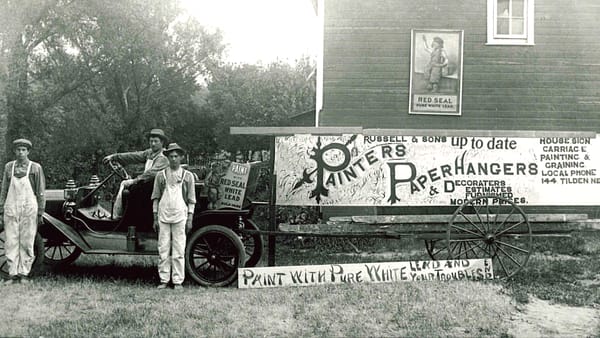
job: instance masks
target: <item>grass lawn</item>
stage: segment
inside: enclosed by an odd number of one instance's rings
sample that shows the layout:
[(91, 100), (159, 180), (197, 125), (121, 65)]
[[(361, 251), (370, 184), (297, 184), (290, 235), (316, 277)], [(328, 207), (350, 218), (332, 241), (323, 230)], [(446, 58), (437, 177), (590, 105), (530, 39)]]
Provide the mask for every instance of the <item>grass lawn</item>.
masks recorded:
[[(298, 287), (271, 289), (203, 288), (189, 283), (183, 291), (157, 290), (156, 258), (128, 256), (82, 256), (71, 266), (61, 270), (43, 273), (37, 276), (33, 285), (0, 286), (0, 297), (3, 301), (0, 310), (0, 336), (36, 336), (55, 337), (110, 336), (127, 337), (150, 336), (327, 336), (345, 337), (386, 336), (447, 336), (454, 337), (507, 336), (511, 325), (509, 319), (518, 303), (526, 303), (530, 294), (553, 302), (594, 307), (600, 306), (598, 284), (577, 284), (600, 276), (600, 238), (595, 234), (566, 239), (536, 241), (536, 254), (526, 269), (512, 281), (462, 282), (426, 282)], [(282, 241), (278, 246), (277, 265), (292, 265), (428, 259), (421, 242), (410, 240), (387, 240), (307, 239)]]

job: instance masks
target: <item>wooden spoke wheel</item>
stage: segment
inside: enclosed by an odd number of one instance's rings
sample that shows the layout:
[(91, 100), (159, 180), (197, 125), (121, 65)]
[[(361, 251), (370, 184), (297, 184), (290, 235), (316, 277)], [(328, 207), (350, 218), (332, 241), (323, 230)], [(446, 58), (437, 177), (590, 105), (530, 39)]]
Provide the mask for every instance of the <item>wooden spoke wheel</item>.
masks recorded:
[(445, 260), (449, 258), (449, 256), (445, 240), (435, 239), (428, 240), (424, 240), (427, 253), (432, 260)]
[(237, 269), (243, 267), (246, 261), (244, 246), (239, 236), (230, 229), (220, 225), (210, 225), (198, 229), (193, 234), (187, 244), (186, 248), (185, 257), (187, 274), (198, 283), (204, 286), (226, 286), (233, 282), (237, 276)]
[[(0, 233), (0, 276), (3, 280), (9, 278), (9, 271), (5, 248), (6, 242), (6, 235), (4, 229)], [(38, 234), (36, 234), (34, 245), (34, 252), (35, 258), (34, 262), (32, 266), (32, 272), (38, 271), (40, 267), (44, 260), (44, 257), (39, 254), (44, 252), (44, 243), (42, 237)]]
[[(260, 260), (262, 256), (263, 250), (263, 243), (262, 236), (258, 233), (242, 233), (241, 237), (245, 250), (245, 254), (247, 259), (245, 263), (245, 267), (253, 267), (257, 265)], [(260, 230), (255, 224), (250, 221), (245, 221), (245, 229), (252, 230)]]
[(513, 276), (521, 270), (528, 262), (532, 249), (532, 231), (526, 215), (521, 208), (508, 199), (492, 195), (484, 195), (469, 200), (459, 207), (452, 216), (447, 230), (446, 249), (448, 253), (449, 259), (459, 259), (492, 258), (494, 274), (496, 278), (508, 278)]
[(44, 251), (44, 263), (52, 267), (57, 267), (64, 266), (70, 264), (76, 260), (82, 253), (80, 249), (68, 240), (47, 240), (45, 244)]

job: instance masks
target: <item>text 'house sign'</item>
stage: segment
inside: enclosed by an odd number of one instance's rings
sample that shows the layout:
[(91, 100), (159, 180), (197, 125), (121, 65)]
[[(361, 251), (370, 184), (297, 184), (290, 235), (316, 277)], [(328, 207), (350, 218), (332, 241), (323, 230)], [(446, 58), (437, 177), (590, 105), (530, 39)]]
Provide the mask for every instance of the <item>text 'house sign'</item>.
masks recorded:
[(369, 263), (296, 266), (265, 267), (255, 268), (238, 268), (238, 288), (261, 288), (291, 286), (306, 286), (330, 284), (346, 284), (379, 283), (437, 280), (441, 281), (460, 280), (474, 280), (493, 279), (493, 271), (491, 259), (471, 259), (467, 260), (451, 260)]
[(355, 135), (329, 136), (296, 135), (276, 137), (275, 170), (277, 177), (277, 205), (363, 205), (367, 206), (430, 205), (460, 205), (469, 199), (484, 195), (500, 196), (518, 204), (541, 205), (600, 205), (600, 176), (600, 143), (598, 138), (582, 137), (463, 137), (441, 136), (377, 136)]

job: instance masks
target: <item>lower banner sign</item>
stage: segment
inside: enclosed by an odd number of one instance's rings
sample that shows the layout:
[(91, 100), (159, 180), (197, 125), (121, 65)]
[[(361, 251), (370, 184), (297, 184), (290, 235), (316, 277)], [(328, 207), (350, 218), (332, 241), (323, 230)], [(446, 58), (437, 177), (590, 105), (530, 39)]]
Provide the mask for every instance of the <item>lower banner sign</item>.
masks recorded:
[(313, 285), (336, 284), (382, 283), (391, 282), (420, 281), (438, 280), (442, 281), (459, 280), (474, 280), (493, 279), (492, 259), (468, 259), (466, 260), (450, 260), (366, 263), (293, 266), (246, 268), (238, 268), (238, 288), (262, 288), (292, 286), (308, 286)]

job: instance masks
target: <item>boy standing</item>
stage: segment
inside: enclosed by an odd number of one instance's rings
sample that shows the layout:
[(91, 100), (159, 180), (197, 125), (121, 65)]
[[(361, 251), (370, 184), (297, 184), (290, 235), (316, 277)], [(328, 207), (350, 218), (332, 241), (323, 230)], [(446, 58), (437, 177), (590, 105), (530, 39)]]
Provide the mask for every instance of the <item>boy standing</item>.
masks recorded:
[(160, 280), (159, 289), (165, 289), (171, 279), (175, 289), (181, 289), (185, 275), (184, 254), (186, 239), (186, 232), (191, 231), (194, 208), (196, 201), (195, 196), (194, 175), (180, 166), (184, 155), (184, 150), (175, 143), (171, 143), (164, 152), (168, 159), (169, 166), (157, 174), (154, 182), (154, 186), (151, 198), (153, 202), (154, 230), (158, 232), (158, 242), (159, 260), (158, 269)]
[(45, 206), (45, 179), (41, 165), (29, 160), (28, 155), (33, 143), (26, 139), (16, 139), (13, 143), (16, 160), (6, 163), (0, 193), (0, 225), (4, 225), (6, 237), (5, 250), (10, 277), (4, 284), (10, 284), (20, 279), (21, 283), (29, 283), (28, 277), (35, 258), (34, 251), (34, 243), (38, 225), (41, 224)]

